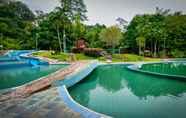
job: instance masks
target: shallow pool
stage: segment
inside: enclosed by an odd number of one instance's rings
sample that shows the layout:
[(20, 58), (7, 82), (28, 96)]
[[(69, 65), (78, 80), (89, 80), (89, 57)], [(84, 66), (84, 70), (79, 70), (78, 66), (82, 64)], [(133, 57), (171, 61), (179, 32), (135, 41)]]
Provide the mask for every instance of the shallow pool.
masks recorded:
[(44, 76), (46, 76), (54, 72), (55, 72), (60, 69), (67, 67), (69, 65), (61, 65), (63, 64), (55, 65), (40, 65), (34, 66), (26, 62), (22, 61), (12, 60), (11, 58), (4, 56), (2, 57), (1, 55), (0, 60), (0, 90), (14, 87), (20, 86), (24, 84), (40, 78)]
[(93, 110), (113, 117), (120, 118), (186, 118), (186, 111), (185, 113), (186, 106), (186, 82), (184, 82), (172, 79), (169, 79), (157, 76), (149, 75), (128, 70), (125, 65), (104, 65), (106, 66), (101, 66), (97, 68), (87, 77), (79, 83), (68, 89), (70, 93), (74, 100), (75, 100), (82, 105), (89, 108)]
[(159, 63), (147, 64), (141, 65), (143, 66), (139, 69), (152, 72), (163, 74), (174, 75), (182, 76), (186, 76), (186, 61), (179, 61), (175, 62), (169, 62)]

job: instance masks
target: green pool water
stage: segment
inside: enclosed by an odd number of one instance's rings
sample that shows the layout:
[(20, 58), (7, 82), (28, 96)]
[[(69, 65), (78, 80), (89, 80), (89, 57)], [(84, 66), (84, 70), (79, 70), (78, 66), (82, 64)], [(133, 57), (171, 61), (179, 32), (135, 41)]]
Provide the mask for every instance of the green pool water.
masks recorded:
[(175, 75), (186, 76), (186, 60), (185, 62), (183, 61), (178, 61), (176, 62), (159, 63), (149, 64), (145, 64), (139, 69), (147, 71), (154, 72), (162, 74)]
[(125, 65), (104, 65), (106, 66), (101, 66), (95, 69), (92, 73), (79, 83), (68, 89), (69, 92), (73, 99), (82, 105), (91, 109), (97, 112), (101, 113), (117, 118), (186, 118), (186, 82), (184, 82), (172, 79), (163, 78), (158, 76), (148, 75), (128, 70)]
[(47, 65), (31, 66), (27, 64), (22, 64), (18, 63), (10, 64), (10, 62), (3, 62), (3, 64), (0, 64), (0, 90), (19, 86), (32, 81), (38, 79), (42, 77), (50, 74), (58, 70), (66, 67), (68, 65)]

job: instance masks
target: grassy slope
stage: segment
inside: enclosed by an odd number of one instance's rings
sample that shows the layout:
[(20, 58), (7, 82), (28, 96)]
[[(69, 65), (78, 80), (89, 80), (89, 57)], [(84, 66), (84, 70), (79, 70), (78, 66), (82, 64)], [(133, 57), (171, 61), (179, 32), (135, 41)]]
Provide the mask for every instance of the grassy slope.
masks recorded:
[[(138, 61), (160, 61), (160, 59), (158, 58), (149, 58), (136, 55), (132, 54), (114, 54), (112, 55), (113, 61), (114, 62), (130, 62), (135, 61), (133, 62)], [(40, 52), (32, 54), (36, 56), (40, 56), (47, 57), (53, 59), (57, 59), (61, 61), (70, 61), (71, 59), (70, 60), (70, 55), (68, 54), (63, 53), (59, 54), (55, 54), (55, 55), (50, 52)], [(101, 61), (105, 61), (106, 60), (105, 57), (101, 57), (97, 58), (87, 56), (83, 54), (75, 54), (74, 57), (75, 55), (75, 60), (88, 60), (97, 59)]]

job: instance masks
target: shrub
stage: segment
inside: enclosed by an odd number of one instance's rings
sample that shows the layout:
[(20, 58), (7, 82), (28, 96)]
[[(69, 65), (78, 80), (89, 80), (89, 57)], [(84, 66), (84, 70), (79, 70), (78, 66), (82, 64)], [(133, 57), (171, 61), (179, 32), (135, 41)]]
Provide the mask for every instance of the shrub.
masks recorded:
[(167, 58), (168, 57), (165, 51), (160, 51), (158, 54), (160, 58)]
[(72, 48), (72, 53), (83, 53), (84, 52), (84, 48)]
[(172, 51), (171, 50), (171, 55), (176, 58), (181, 58), (185, 57), (185, 56), (184, 52), (177, 49), (176, 49)]
[(102, 56), (103, 50), (104, 49), (96, 48), (85, 48), (84, 50), (84, 54), (87, 56), (94, 57), (98, 57)]
[(152, 55), (151, 51), (149, 50), (145, 50), (144, 52), (144, 56), (149, 57), (153, 56)]

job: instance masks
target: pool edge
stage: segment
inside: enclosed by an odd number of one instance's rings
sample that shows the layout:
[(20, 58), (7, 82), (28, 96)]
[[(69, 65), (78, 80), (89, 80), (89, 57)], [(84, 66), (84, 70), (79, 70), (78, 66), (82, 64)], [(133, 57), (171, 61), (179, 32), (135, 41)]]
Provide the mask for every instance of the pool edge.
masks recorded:
[[(67, 88), (72, 86), (76, 84), (80, 81), (82, 80), (88, 75), (96, 68), (101, 65), (103, 65), (97, 61), (92, 61), (87, 65), (85, 66), (87, 67), (82, 68), (77, 72), (73, 74), (67, 75), (63, 81), (62, 79), (60, 83), (60, 81), (56, 81), (54, 84), (54, 86), (58, 86), (59, 97), (60, 96), (62, 98), (66, 105), (76, 112), (80, 113), (83, 117), (88, 118), (113, 118), (111, 117), (92, 110), (80, 104), (73, 99), (67, 89)], [(80, 76), (78, 76), (76, 75), (80, 74)]]

